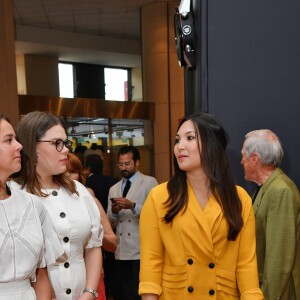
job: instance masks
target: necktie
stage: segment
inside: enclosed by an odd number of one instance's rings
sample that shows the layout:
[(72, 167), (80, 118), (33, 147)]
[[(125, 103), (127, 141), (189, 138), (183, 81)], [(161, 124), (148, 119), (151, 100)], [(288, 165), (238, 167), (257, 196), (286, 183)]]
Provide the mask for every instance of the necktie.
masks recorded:
[(122, 194), (123, 197), (127, 197), (126, 196), (130, 188), (131, 184), (130, 180), (127, 180), (127, 181)]

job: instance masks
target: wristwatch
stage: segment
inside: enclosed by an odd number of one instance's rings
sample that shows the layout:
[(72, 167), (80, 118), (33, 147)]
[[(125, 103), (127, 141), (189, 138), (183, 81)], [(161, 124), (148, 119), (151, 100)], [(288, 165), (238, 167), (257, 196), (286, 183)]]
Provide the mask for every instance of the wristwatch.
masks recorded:
[(83, 293), (88, 292), (92, 294), (93, 295), (93, 299), (96, 299), (98, 296), (98, 292), (97, 291), (90, 288), (85, 288), (83, 291)]

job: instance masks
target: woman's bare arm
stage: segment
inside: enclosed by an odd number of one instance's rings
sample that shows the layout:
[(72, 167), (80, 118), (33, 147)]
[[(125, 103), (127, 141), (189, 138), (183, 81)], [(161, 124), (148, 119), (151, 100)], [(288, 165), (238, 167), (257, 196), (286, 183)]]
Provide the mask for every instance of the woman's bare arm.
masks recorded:
[(103, 239), (102, 248), (106, 251), (111, 252), (115, 252), (115, 251), (117, 247), (117, 238), (115, 234), (112, 229), (111, 225), (103, 208), (99, 200), (96, 198), (94, 193), (92, 189), (88, 188), (89, 191), (93, 197), (96, 204), (99, 210), (101, 218), (101, 222), (103, 227), (104, 232)]
[(142, 300), (158, 300), (158, 295), (152, 294), (142, 294), (141, 296)]
[(52, 299), (52, 288), (48, 277), (47, 268), (38, 268), (36, 271), (36, 282), (32, 283), (32, 286), (35, 291), (37, 299), (42, 300), (48, 300)]
[(94, 198), (95, 201), (100, 213), (101, 218), (101, 222), (104, 230), (103, 241), (102, 248), (106, 251), (111, 252), (115, 252), (115, 251), (117, 247), (117, 238), (115, 234), (112, 229), (111, 225), (103, 208), (101, 204), (97, 198)]
[[(100, 247), (97, 247), (93, 248), (85, 249), (84, 255), (84, 259), (86, 268), (86, 287), (97, 291), (98, 289), (102, 271), (102, 252)], [(87, 292), (80, 296), (79, 300), (87, 299), (91, 299), (92, 294)]]

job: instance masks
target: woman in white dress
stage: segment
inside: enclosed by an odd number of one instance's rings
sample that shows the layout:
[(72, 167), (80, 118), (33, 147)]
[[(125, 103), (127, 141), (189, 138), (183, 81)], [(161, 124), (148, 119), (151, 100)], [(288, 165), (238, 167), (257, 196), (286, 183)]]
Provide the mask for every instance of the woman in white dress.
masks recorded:
[(37, 197), (23, 191), (11, 190), (6, 183), (9, 176), (21, 170), (21, 153), (22, 145), (16, 141), (15, 133), (7, 118), (0, 114), (0, 221), (0, 300), (18, 300), (51, 299), (51, 286), (48, 277), (46, 268), (46, 263), (54, 263), (64, 252), (62, 247), (55, 233), (47, 211)]
[(93, 198), (85, 187), (81, 184), (72, 180), (65, 174), (68, 149), (71, 142), (67, 140), (67, 136), (62, 119), (52, 114), (38, 111), (29, 113), (22, 118), (17, 129), (17, 137), (23, 146), (22, 157), (22, 169), (16, 180), (20, 188), (40, 197), (51, 217), (58, 236), (68, 257), (67, 262), (47, 265), (48, 273), (53, 289), (53, 297), (59, 300), (69, 299), (76, 300), (89, 300), (97, 298), (97, 290), (100, 280), (102, 265), (102, 258), (101, 249), (103, 232), (99, 212)]

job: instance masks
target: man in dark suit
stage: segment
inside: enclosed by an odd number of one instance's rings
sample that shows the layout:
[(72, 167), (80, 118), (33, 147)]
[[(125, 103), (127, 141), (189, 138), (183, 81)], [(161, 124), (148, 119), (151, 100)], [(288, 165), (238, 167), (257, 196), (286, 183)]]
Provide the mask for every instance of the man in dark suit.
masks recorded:
[(101, 203), (105, 211), (107, 211), (108, 199), (109, 190), (114, 184), (118, 182), (118, 180), (114, 178), (103, 175), (103, 161), (98, 154), (91, 154), (86, 157), (85, 166), (89, 173), (86, 182), (86, 186), (90, 188), (94, 191), (96, 197)]
[(245, 138), (242, 151), (242, 159), (241, 163), (244, 168), (246, 180), (252, 181), (258, 183), (258, 188), (253, 197), (253, 206), (256, 220), (257, 256), (260, 285), (266, 300), (293, 300), (300, 299), (300, 197), (298, 189), (294, 183), (279, 167), (283, 156), (283, 152), (281, 144), (277, 136), (271, 130), (256, 130), (248, 133)]

